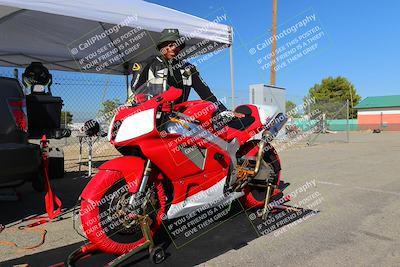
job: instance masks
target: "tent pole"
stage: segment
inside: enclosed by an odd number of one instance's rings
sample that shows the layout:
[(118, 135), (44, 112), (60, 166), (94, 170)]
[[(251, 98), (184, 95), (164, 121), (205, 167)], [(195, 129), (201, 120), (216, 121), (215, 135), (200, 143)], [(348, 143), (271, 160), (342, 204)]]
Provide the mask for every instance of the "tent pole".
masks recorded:
[(126, 79), (126, 100), (130, 99), (129, 98), (129, 75), (125, 75)]
[(232, 111), (235, 107), (235, 96), (234, 79), (234, 74), (233, 57), (233, 41), (230, 47), (230, 69), (231, 87), (231, 91), (232, 107)]
[(130, 96), (129, 93), (130, 93), (129, 90), (129, 73), (130, 75), (129, 68), (129, 62), (125, 62), (123, 66), (124, 67), (124, 71), (123, 74), (125, 75), (126, 81), (126, 100), (127, 102)]
[(13, 74), (14, 74), (14, 78), (17, 79), (18, 79), (19, 73), (18, 74), (18, 70), (19, 69), (15, 68)]

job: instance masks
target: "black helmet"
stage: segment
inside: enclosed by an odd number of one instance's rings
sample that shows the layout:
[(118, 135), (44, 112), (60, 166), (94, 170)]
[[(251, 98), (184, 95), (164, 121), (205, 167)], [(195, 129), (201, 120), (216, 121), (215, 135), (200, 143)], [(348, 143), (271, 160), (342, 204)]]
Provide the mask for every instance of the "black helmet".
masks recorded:
[(88, 137), (89, 136), (93, 136), (97, 135), (100, 131), (100, 126), (98, 122), (92, 119), (87, 121), (86, 121), (82, 129)]
[(34, 86), (35, 85), (41, 85), (45, 86), (50, 85), (52, 80), (52, 76), (47, 68), (43, 66), (44, 65), (40, 62), (32, 62), (25, 70), (22, 76), (24, 85)]

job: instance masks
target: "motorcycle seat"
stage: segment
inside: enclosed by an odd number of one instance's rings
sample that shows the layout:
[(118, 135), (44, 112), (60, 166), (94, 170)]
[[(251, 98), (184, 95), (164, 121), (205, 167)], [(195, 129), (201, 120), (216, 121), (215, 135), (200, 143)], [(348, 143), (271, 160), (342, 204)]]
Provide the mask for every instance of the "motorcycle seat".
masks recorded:
[(228, 127), (238, 130), (242, 131), (246, 129), (252, 125), (255, 121), (255, 117), (253, 115), (252, 117), (252, 112), (250, 108), (246, 106), (238, 106), (234, 111), (246, 115), (242, 118), (234, 118), (229, 122), (228, 123)]

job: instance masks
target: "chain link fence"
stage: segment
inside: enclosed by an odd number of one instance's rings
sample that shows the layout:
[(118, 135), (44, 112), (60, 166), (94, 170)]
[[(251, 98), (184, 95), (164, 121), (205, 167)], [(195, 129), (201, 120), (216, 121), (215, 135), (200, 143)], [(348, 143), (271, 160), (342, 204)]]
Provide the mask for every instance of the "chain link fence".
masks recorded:
[(286, 132), (289, 140), (297, 139), (300, 143), (304, 143), (310, 145), (318, 143), (341, 142), (349, 142), (350, 136), (350, 131), (356, 131), (358, 128), (355, 110), (351, 109), (348, 101), (315, 101), (315, 100), (304, 106), (304, 110), (300, 113), (290, 114), (290, 119), (286, 127)]
[[(79, 170), (79, 161), (82, 160), (82, 171), (87, 171), (89, 147), (90, 141), (88, 137), (83, 138), (82, 128), (85, 122), (91, 119), (99, 120), (101, 124), (101, 128), (105, 133), (108, 129), (108, 121), (104, 119), (104, 113), (109, 112), (115, 105), (124, 103), (127, 95), (126, 77), (114, 75), (85, 74), (56, 71), (52, 71), (53, 81), (51, 88), (52, 95), (57, 96), (62, 98), (63, 102), (61, 117), (61, 127), (71, 129), (71, 137), (56, 140), (51, 138), (49, 146), (62, 148), (64, 152), (65, 164), (65, 169), (67, 172)], [(93, 166), (96, 167), (105, 161), (111, 158), (119, 155), (118, 151), (109, 144), (106, 137), (91, 137), (93, 156)], [(21, 75), (24, 69), (0, 68), (0, 76), (13, 78), (17, 77), (21, 82)], [(33, 143), (39, 143), (39, 140), (29, 140)], [(25, 93), (29, 92), (28, 88), (24, 88)]]
[[(66, 171), (79, 171), (79, 162), (82, 161), (82, 171), (87, 170), (89, 147), (89, 141), (93, 142), (93, 166), (97, 167), (103, 162), (119, 155), (118, 151), (109, 144), (106, 137), (94, 137), (90, 140), (82, 137), (82, 128), (85, 122), (91, 119), (97, 119), (101, 124), (101, 128), (105, 133), (108, 129), (109, 118), (104, 120), (104, 114), (109, 113), (126, 100), (127, 93), (126, 76), (72, 73), (57, 71), (52, 71), (53, 81), (51, 88), (53, 96), (59, 96), (63, 99), (62, 118), (61, 117), (62, 127), (70, 129), (72, 133), (70, 137), (57, 140), (51, 140), (51, 146), (62, 148), (64, 152)], [(351, 132), (375, 129), (381, 130), (390, 130), (383, 119), (380, 123), (360, 125), (355, 110), (351, 107), (349, 101), (315, 101), (315, 99), (308, 100), (304, 99), (304, 103), (296, 110), (287, 112), (289, 119), (285, 127), (284, 134), (278, 137), (277, 150), (284, 150), (297, 145), (311, 145), (320, 143), (341, 142), (350, 142)], [(0, 68), (0, 76), (7, 77), (17, 77), (20, 81), (23, 69)], [(235, 100), (236, 106), (249, 103), (247, 98), (242, 95)], [(226, 103), (229, 107), (232, 99), (228, 99)], [(37, 139), (30, 142), (39, 143)], [(28, 93), (27, 88), (24, 93)]]

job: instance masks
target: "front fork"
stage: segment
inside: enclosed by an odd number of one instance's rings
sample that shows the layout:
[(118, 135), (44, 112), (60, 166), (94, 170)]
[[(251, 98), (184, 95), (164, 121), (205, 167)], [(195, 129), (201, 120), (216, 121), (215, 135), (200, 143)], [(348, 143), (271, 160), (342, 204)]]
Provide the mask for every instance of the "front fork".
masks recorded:
[(146, 165), (144, 171), (143, 176), (140, 187), (139, 188), (138, 192), (142, 194), (145, 192), (146, 186), (152, 170), (152, 164), (150, 160), (148, 159), (146, 163)]
[(148, 159), (144, 170), (141, 182), (139, 189), (137, 193), (132, 195), (129, 200), (129, 204), (130, 206), (134, 204), (135, 200), (136, 199), (141, 197), (145, 194), (146, 186), (152, 170), (152, 164), (150, 160)]

